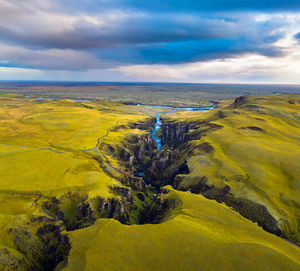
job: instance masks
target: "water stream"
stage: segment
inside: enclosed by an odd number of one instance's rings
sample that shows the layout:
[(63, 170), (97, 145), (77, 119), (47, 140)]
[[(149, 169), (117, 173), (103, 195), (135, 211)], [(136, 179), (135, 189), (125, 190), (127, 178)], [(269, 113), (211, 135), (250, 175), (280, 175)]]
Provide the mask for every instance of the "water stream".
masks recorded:
[(187, 111), (207, 111), (212, 109), (216, 107), (217, 103), (214, 103), (214, 104), (208, 107), (197, 108), (185, 107), (175, 107), (167, 106), (151, 105), (147, 105), (137, 104), (137, 106), (155, 107), (167, 109), (169, 111), (159, 112), (156, 115), (155, 129), (152, 132), (152, 138), (156, 141), (158, 150), (159, 149), (160, 151), (162, 148), (161, 138), (157, 137), (156, 135), (157, 131), (161, 128), (162, 124), (161, 120), (160, 115), (168, 113), (172, 113), (178, 111), (178, 110)]

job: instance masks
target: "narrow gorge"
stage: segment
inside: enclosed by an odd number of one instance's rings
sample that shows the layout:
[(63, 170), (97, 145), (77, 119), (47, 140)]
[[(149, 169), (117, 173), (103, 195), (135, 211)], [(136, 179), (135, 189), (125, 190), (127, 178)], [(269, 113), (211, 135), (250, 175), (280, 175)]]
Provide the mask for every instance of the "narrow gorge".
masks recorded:
[[(265, 230), (271, 233), (279, 236), (286, 237), (280, 228), (275, 218), (269, 213), (267, 207), (246, 198), (239, 197), (233, 194), (229, 185), (222, 187), (218, 187), (209, 184), (206, 176), (198, 176), (190, 185), (186, 184), (183, 185), (185, 177), (189, 172), (189, 168), (186, 160), (199, 151), (206, 153), (213, 152), (214, 148), (207, 142), (197, 145), (192, 142), (198, 140), (208, 132), (215, 130), (222, 129), (222, 126), (209, 121), (195, 121), (179, 122), (172, 120), (161, 118), (162, 113), (156, 114), (156, 120), (151, 120), (149, 124), (143, 123), (134, 124), (141, 129), (149, 129), (148, 134), (142, 138), (135, 137), (127, 138), (122, 148), (116, 152), (120, 154), (118, 158), (121, 162), (122, 166), (132, 173), (131, 177), (127, 176), (130, 181), (144, 183), (144, 191), (149, 190), (153, 196), (145, 206), (141, 213), (141, 217), (137, 223), (141, 224), (145, 223), (144, 217), (146, 212), (150, 209), (152, 213), (146, 214), (148, 223), (157, 223), (162, 219), (157, 219), (157, 212), (161, 216), (169, 210), (161, 210), (176, 204), (162, 204), (161, 201), (158, 208), (157, 201), (161, 193), (167, 192), (163, 187), (170, 184), (174, 189), (202, 195), (207, 198), (227, 205), (247, 219), (258, 224)], [(218, 111), (219, 117), (223, 119), (222, 111)], [(215, 107), (216, 103), (214, 105), (203, 110), (209, 110)], [(173, 113), (176, 109), (167, 108)], [(183, 109), (186, 110), (200, 110), (198, 109)], [(139, 198), (145, 199), (144, 195)]]
[[(110, 128), (104, 136), (98, 140), (96, 151), (89, 150), (85, 151), (81, 150), (81, 155), (88, 159), (96, 161), (100, 169), (113, 179), (119, 181), (119, 185), (113, 185), (108, 188), (113, 196), (107, 198), (99, 196), (89, 197), (84, 191), (70, 192), (54, 197), (46, 197), (38, 194), (34, 203), (36, 211), (30, 220), (20, 220), (18, 225), (9, 229), (9, 235), (19, 252), (26, 256), (20, 259), (9, 258), (13, 265), (17, 259), (25, 269), (44, 270), (59, 270), (67, 266), (69, 252), (72, 246), (68, 233), (94, 225), (99, 218), (112, 218), (126, 225), (158, 224), (173, 218), (181, 207), (182, 203), (179, 198), (169, 197), (169, 189), (165, 187), (169, 185), (175, 190), (202, 195), (206, 198), (226, 205), (247, 219), (255, 223), (268, 232), (295, 242), (281, 227), (265, 206), (245, 197), (240, 196), (233, 192), (230, 184), (219, 186), (210, 183), (208, 177), (201, 174), (190, 177), (191, 169), (188, 162), (191, 158), (214, 153), (215, 149), (209, 142), (201, 141), (209, 132), (222, 131), (223, 127), (214, 120), (226, 118), (226, 114), (214, 103), (211, 107), (201, 108), (179, 108), (163, 107), (165, 111), (156, 114), (155, 118), (148, 117), (147, 121), (130, 122), (126, 125), (118, 123)], [(186, 111), (207, 111), (214, 108), (216, 117), (208, 120), (182, 120), (164, 117), (164, 114), (179, 110)], [(111, 133), (117, 133), (120, 131), (125, 132), (121, 142), (106, 142), (103, 138)], [(235, 100), (231, 107), (243, 106), (242, 98)], [(246, 181), (244, 176), (240, 176), (238, 181)], [(11, 258), (9, 251), (5, 252)], [(126, 132), (133, 130), (137, 132)]]

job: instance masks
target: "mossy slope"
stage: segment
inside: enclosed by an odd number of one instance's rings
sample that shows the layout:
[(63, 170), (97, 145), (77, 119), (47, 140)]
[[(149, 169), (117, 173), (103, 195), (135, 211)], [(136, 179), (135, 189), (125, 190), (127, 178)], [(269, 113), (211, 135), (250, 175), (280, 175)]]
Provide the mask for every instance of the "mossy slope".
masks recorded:
[(127, 226), (113, 220), (100, 219), (94, 226), (70, 233), (72, 248), (68, 262), (68, 266), (65, 270), (205, 270), (299, 270), (300, 262), (300, 249), (284, 240), (266, 232), (227, 207), (198, 195), (171, 190), (165, 197), (174, 198), (182, 203), (173, 212), (173, 216), (163, 223), (156, 225), (137, 225)]
[[(212, 187), (216, 191), (225, 190), (237, 198), (246, 199), (265, 206), (270, 214), (274, 217), (283, 232), (283, 236), (300, 245), (300, 164), (300, 95), (274, 95), (272, 96), (246, 96), (235, 100), (221, 102), (216, 110), (208, 112), (200, 112), (192, 113), (184, 112), (169, 116), (169, 120), (177, 122), (191, 122), (196, 121), (202, 123), (198, 129), (201, 133), (200, 139), (190, 140), (190, 147), (193, 151), (188, 160), (188, 164), (190, 171), (189, 175), (181, 176), (178, 187), (180, 189), (187, 190), (198, 184), (202, 183), (207, 186), (205, 190)], [(218, 125), (219, 129), (206, 129), (207, 124)], [(212, 191), (204, 191), (209, 198), (215, 197)]]

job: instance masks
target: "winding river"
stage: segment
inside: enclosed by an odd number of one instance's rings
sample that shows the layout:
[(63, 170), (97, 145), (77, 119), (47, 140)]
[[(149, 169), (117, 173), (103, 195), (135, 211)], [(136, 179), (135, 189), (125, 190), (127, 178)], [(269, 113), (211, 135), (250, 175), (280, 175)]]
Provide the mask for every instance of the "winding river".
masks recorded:
[(160, 151), (162, 149), (162, 145), (161, 138), (160, 138), (156, 136), (156, 132), (161, 128), (162, 124), (161, 120), (160, 115), (168, 113), (172, 113), (178, 111), (176, 110), (189, 111), (207, 111), (212, 109), (216, 107), (217, 103), (214, 103), (214, 104), (208, 107), (197, 108), (185, 107), (173, 107), (167, 106), (151, 105), (147, 105), (137, 104), (137, 106), (154, 107), (163, 108), (169, 110), (164, 112), (159, 112), (156, 114), (156, 118), (155, 127), (153, 131), (152, 132), (152, 138), (156, 141), (157, 145), (157, 147)]

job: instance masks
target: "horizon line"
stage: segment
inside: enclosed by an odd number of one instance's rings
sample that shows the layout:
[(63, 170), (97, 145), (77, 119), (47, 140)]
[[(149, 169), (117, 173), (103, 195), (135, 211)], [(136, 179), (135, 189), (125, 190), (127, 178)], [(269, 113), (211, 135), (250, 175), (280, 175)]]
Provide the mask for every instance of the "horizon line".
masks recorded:
[(300, 88), (300, 82), (299, 84), (295, 83), (277, 83), (265, 82), (261, 83), (253, 82), (254, 83), (248, 82), (223, 82), (225, 83), (217, 82), (164, 82), (136, 81), (94, 81), (64, 80), (0, 80), (0, 84), (3, 83), (19, 83), (17, 82), (24, 83), (78, 83), (85, 84), (83, 83), (98, 84), (166, 84), (173, 85), (171, 84), (193, 85), (261, 85), (288, 86), (299, 86)]

